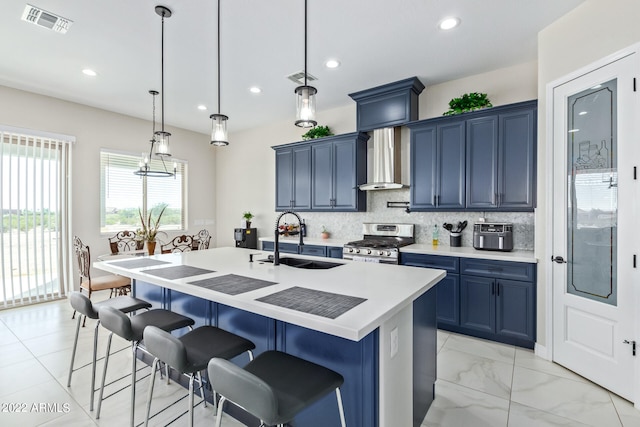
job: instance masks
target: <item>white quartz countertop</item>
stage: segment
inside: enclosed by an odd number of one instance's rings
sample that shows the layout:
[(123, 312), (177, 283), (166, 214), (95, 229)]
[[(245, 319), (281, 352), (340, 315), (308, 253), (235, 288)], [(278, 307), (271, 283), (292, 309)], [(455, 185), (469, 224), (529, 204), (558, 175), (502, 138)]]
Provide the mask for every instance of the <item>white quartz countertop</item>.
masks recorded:
[(508, 252), (480, 250), (477, 250), (472, 247), (464, 247), (434, 246), (430, 244), (413, 244), (401, 248), (400, 251), (406, 253), (426, 254), (430, 255), (451, 256), (506, 261), (533, 263), (537, 263), (537, 259), (533, 251), (516, 250)]
[[(359, 341), (432, 287), (446, 275), (443, 270), (427, 269), (384, 264), (355, 262), (344, 260), (322, 258), (323, 261), (337, 262), (345, 265), (325, 270), (309, 270), (258, 262), (271, 253), (250, 249), (225, 247), (191, 252), (156, 255), (150, 258), (167, 261), (174, 265), (185, 265), (216, 271), (207, 274), (172, 280), (148, 274), (144, 270), (172, 266), (168, 264), (158, 266), (128, 269), (113, 264), (123, 260), (104, 261), (93, 263), (96, 268), (128, 277), (279, 320), (355, 341)], [(256, 299), (296, 286), (338, 294), (363, 298), (367, 300), (334, 319), (327, 318), (261, 302)], [(190, 284), (188, 282), (219, 276), (233, 274), (274, 282), (278, 284), (234, 296)], [(319, 260), (321, 258), (298, 255), (281, 254), (281, 258), (289, 257)], [(249, 262), (249, 254), (254, 254), (254, 262)]]

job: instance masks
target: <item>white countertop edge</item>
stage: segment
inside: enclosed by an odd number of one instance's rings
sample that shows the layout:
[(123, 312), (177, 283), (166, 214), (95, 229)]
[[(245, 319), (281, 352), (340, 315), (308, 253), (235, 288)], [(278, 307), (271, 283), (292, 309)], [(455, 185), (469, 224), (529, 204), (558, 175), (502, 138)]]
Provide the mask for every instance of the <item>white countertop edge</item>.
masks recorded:
[(533, 251), (516, 250), (508, 252), (495, 251), (477, 250), (471, 247), (461, 247), (435, 246), (427, 244), (412, 244), (401, 248), (400, 252), (445, 256), (451, 256), (493, 260), (532, 263), (537, 263), (538, 261)]
[[(173, 280), (166, 279), (148, 274), (141, 271), (146, 269), (168, 267), (178, 265), (191, 265), (195, 267), (208, 268), (204, 265), (183, 260), (184, 256), (190, 254), (204, 255), (209, 250), (180, 254), (155, 255), (151, 258), (172, 262), (169, 264), (131, 269), (127, 269), (110, 264), (122, 260), (95, 262), (94, 267), (102, 270), (121, 275), (222, 304), (278, 320), (354, 341), (359, 341), (431, 288), (447, 275), (445, 271), (433, 269), (421, 269), (420, 284), (411, 287), (411, 291), (403, 295), (394, 306), (382, 312), (375, 310), (379, 301), (367, 298), (371, 306), (365, 310), (361, 307), (357, 306), (335, 319), (328, 318), (256, 301), (255, 299), (296, 286), (314, 288), (303, 283), (282, 283), (233, 296), (201, 287), (188, 284), (188, 282), (229, 274), (252, 275), (246, 271), (238, 271), (213, 266), (209, 267), (216, 272)], [(356, 296), (365, 297), (349, 290), (319, 289), (320, 290)], [(364, 264), (352, 267), (356, 269), (365, 268), (367, 263), (363, 263), (331, 259), (346, 264)], [(284, 265), (279, 268), (291, 269), (291, 273), (298, 275), (305, 271)], [(372, 263), (372, 267), (393, 268), (397, 266)], [(294, 255), (295, 258), (321, 259), (316, 257)], [(256, 250), (232, 248), (237, 250), (256, 253)], [(271, 280), (266, 277), (257, 274), (256, 279)], [(346, 277), (354, 273), (345, 271)], [(397, 298), (399, 292), (393, 292)], [(272, 264), (266, 267), (273, 269)], [(400, 267), (409, 269), (414, 270), (410, 267)]]

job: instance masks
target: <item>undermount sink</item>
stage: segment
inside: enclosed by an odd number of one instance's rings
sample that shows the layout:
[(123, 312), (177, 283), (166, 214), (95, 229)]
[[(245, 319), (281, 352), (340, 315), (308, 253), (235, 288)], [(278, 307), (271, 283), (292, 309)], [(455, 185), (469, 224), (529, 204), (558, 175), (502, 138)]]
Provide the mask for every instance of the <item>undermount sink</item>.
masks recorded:
[[(344, 264), (338, 263), (328, 262), (294, 258), (284, 257), (279, 259), (279, 264), (285, 265), (296, 268), (309, 269), (328, 269), (336, 267), (343, 265)], [(260, 260), (260, 262), (273, 262), (273, 257), (271, 256), (267, 259)]]

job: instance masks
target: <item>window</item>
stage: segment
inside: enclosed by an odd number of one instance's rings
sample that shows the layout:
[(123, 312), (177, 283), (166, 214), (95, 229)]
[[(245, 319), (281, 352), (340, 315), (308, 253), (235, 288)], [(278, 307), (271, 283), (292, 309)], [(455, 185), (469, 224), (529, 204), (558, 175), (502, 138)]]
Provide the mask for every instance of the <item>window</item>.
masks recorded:
[[(167, 206), (161, 220), (161, 226), (164, 231), (186, 229), (186, 201), (185, 193), (187, 162), (173, 159), (165, 162), (168, 169), (172, 169), (174, 161), (177, 165), (176, 177), (141, 177), (134, 175), (134, 171), (138, 170), (139, 166), (140, 156), (106, 150), (101, 150), (101, 233), (110, 235), (122, 230), (135, 230), (140, 228), (139, 208), (146, 217), (146, 212), (152, 211), (155, 217), (163, 206)], [(155, 170), (164, 170), (164, 165), (162, 159), (151, 159), (150, 167)]]

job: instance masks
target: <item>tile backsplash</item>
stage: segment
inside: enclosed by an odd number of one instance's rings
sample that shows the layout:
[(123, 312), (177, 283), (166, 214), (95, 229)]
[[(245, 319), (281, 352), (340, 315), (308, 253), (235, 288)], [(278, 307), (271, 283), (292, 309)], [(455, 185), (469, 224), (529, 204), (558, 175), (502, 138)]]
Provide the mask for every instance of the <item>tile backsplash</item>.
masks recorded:
[(472, 247), (472, 233), (473, 225), (481, 216), (485, 217), (487, 222), (509, 222), (514, 224), (514, 248), (521, 250), (534, 250), (534, 212), (416, 212), (406, 213), (404, 208), (387, 208), (387, 202), (409, 202), (409, 189), (385, 191), (370, 191), (367, 196), (367, 212), (301, 212), (300, 214), (307, 224), (307, 235), (311, 237), (320, 237), (322, 225), (331, 233), (332, 238), (343, 239), (358, 239), (362, 237), (361, 225), (365, 222), (398, 223), (411, 223), (416, 225), (415, 233), (416, 243), (431, 244), (433, 224), (437, 224), (439, 228), (439, 244), (449, 246), (449, 233), (441, 226), (445, 222), (456, 224), (460, 221), (468, 220), (468, 225), (462, 234), (462, 246)]

